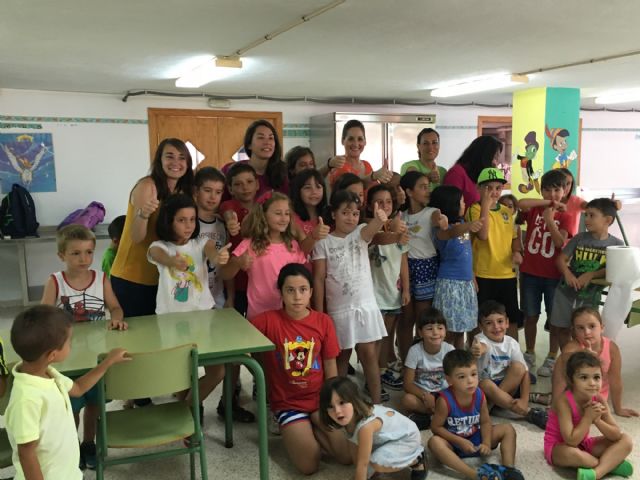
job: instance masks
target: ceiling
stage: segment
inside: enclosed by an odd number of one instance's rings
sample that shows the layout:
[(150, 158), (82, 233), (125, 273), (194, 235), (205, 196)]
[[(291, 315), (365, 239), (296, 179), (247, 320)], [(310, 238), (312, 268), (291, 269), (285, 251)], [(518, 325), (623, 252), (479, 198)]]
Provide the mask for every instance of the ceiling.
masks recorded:
[[(433, 101), (427, 90), (443, 82), (498, 72), (521, 72), (640, 50), (637, 22), (640, 18), (640, 3), (627, 0), (539, 0), (531, 3), (520, 0), (347, 0), (342, 4), (248, 51), (243, 57), (245, 67), (236, 76), (187, 91), (226, 95), (251, 94), (281, 96), (340, 97)], [(81, 0), (3, 0), (0, 21), (0, 88), (47, 90), (122, 94), (130, 90), (154, 90), (185, 93), (173, 83), (195, 57), (229, 54), (327, 4), (332, 0), (115, 0), (100, 2)], [(530, 76), (528, 88), (538, 86), (581, 87), (584, 106), (593, 106), (593, 96), (614, 89), (640, 87), (640, 55), (598, 63), (559, 69)], [(452, 103), (509, 103), (514, 89), (443, 99)], [(613, 107), (617, 108), (640, 107), (640, 102)]]

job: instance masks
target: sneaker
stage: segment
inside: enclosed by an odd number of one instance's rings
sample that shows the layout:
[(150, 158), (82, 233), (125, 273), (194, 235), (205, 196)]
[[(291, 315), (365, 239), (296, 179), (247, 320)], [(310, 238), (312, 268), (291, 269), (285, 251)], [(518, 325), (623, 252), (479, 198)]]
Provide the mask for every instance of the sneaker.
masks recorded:
[(548, 418), (548, 413), (546, 410), (539, 408), (530, 408), (527, 414), (526, 419), (528, 422), (537, 426), (545, 431)]
[(83, 452), (82, 447), (80, 446), (79, 465), (79, 469), (83, 471), (87, 468), (86, 463)]
[(80, 446), (80, 452), (81, 456), (84, 460), (86, 467), (92, 470), (96, 469), (97, 462), (96, 455), (96, 445), (94, 441), (89, 441), (87, 442), (82, 442)]
[(526, 363), (530, 371), (534, 371), (536, 363), (535, 353), (524, 352), (523, 356)]
[[(238, 403), (234, 402), (232, 405), (232, 416), (233, 420), (242, 423), (251, 423), (255, 422), (255, 415), (251, 412), (241, 407)], [(225, 407), (224, 403), (221, 398), (216, 410), (219, 417), (223, 419), (225, 418)]]
[(355, 375), (356, 372), (354, 367), (349, 363), (348, 366), (347, 374), (350, 375)]
[(415, 423), (419, 430), (424, 431), (422, 430), (427, 430), (430, 428), (431, 416), (427, 414), (419, 413), (412, 413), (407, 416), (411, 420)]
[(411, 468), (410, 479), (413, 480), (426, 480), (428, 473), (428, 463), (426, 451), (423, 450), (422, 454), (418, 458), (415, 464), (411, 465), (410, 470)]
[(397, 376), (393, 370), (387, 369), (384, 374), (381, 375), (381, 383), (389, 389), (398, 391), (403, 389), (403, 381), (401, 377)]
[(546, 357), (542, 365), (538, 368), (537, 372), (538, 376), (545, 377), (551, 377), (555, 363), (555, 358), (547, 357)]
[(392, 370), (393, 372), (399, 376), (401, 376), (403, 367), (402, 363), (399, 359), (397, 360), (389, 363), (387, 367), (388, 370)]
[[(382, 403), (384, 403), (390, 401), (390, 395), (381, 385), (381, 393), (380, 398)], [(365, 382), (364, 388), (364, 392), (370, 397), (371, 397), (368, 387), (368, 386)]]

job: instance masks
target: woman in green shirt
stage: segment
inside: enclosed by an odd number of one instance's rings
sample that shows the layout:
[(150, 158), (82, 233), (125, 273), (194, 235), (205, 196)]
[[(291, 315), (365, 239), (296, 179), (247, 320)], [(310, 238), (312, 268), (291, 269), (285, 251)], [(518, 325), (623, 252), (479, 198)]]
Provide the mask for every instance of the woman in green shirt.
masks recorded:
[(423, 128), (417, 136), (417, 146), (419, 159), (406, 162), (401, 167), (401, 175), (413, 170), (426, 174), (429, 180), (431, 190), (435, 189), (442, 181), (447, 171), (444, 167), (436, 165), (436, 159), (439, 153), (440, 139), (438, 132), (431, 128)]

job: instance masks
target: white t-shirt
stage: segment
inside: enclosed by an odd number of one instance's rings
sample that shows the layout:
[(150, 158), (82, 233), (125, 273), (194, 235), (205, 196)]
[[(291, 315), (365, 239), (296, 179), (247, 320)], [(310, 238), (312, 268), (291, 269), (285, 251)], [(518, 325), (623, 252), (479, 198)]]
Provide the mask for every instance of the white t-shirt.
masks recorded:
[(431, 218), (433, 214), (437, 209), (430, 207), (426, 207), (419, 212), (414, 214), (410, 214), (406, 211), (402, 213), (402, 219), (406, 222), (409, 233), (408, 254), (409, 258), (416, 259), (427, 259), (435, 256), (437, 252), (432, 239), (432, 229)]
[(13, 370), (14, 380), (12, 392), (5, 415), (8, 435), (13, 451), (13, 464), (16, 470), (15, 480), (25, 478), (18, 455), (17, 445), (37, 441), (36, 454), (45, 480), (80, 480), (84, 477), (79, 467), (79, 449), (78, 438), (68, 392), (73, 386), (73, 381), (60, 373), (52, 367), (48, 367), (49, 379), (20, 372), (21, 362)]
[(414, 383), (419, 387), (429, 392), (438, 392), (449, 387), (445, 377), (443, 363), (444, 356), (449, 352), (455, 349), (452, 345), (445, 342), (442, 343), (440, 351), (435, 354), (430, 354), (425, 351), (422, 342), (414, 344), (409, 350), (405, 362), (405, 367), (415, 370)]
[[(215, 219), (210, 223), (199, 218), (200, 229), (199, 238), (206, 238), (214, 241), (217, 249), (219, 250), (227, 244), (227, 234), (224, 223), (220, 220)], [(214, 299), (216, 308), (223, 308), (225, 302), (224, 283), (215, 264), (211, 264), (207, 258), (206, 262), (208, 274), (208, 285)]]
[(388, 245), (371, 245), (369, 248), (369, 257), (375, 296), (378, 306), (382, 310), (393, 310), (401, 308), (401, 291), (399, 285), (399, 281), (402, 257), (403, 253), (408, 251), (408, 246), (397, 244), (390, 244)]
[(528, 369), (518, 342), (506, 334), (502, 342), (495, 342), (491, 340), (482, 333), (478, 333), (474, 338), (488, 347), (487, 351), (478, 361), (478, 367), (481, 379), (501, 380), (505, 377), (506, 371), (512, 362), (520, 362)]
[(180, 271), (157, 263), (148, 255), (148, 261), (157, 266), (159, 273), (159, 280), (156, 307), (156, 314), (212, 309), (215, 303), (208, 286), (208, 275), (204, 247), (209, 239), (205, 238), (190, 239), (185, 245), (178, 245), (164, 241), (154, 241), (149, 248), (158, 247), (164, 250), (171, 256), (181, 255), (187, 261), (188, 267), (186, 271)]

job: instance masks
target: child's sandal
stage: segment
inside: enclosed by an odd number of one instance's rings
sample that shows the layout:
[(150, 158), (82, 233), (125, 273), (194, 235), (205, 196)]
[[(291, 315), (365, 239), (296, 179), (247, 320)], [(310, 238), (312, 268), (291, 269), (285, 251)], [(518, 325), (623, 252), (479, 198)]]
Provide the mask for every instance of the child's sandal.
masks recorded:
[[(412, 480), (426, 480), (428, 473), (428, 461), (425, 449), (422, 453), (417, 459), (414, 464), (410, 466), (411, 471), (410, 478)], [(421, 466), (423, 468), (417, 468)]]
[(546, 406), (549, 406), (551, 402), (551, 392), (546, 393), (538, 392), (531, 392), (529, 395), (529, 403), (535, 403)]
[(577, 480), (596, 480), (596, 474), (594, 469), (588, 468), (578, 468), (577, 471)]
[(480, 466), (477, 470), (477, 480), (505, 480), (500, 471), (496, 469), (496, 465), (485, 463)]
[(611, 475), (616, 475), (624, 477), (631, 477), (634, 471), (633, 466), (628, 460), (625, 460), (610, 472)]
[(524, 480), (524, 476), (520, 470), (514, 467), (511, 467), (498, 464), (488, 464), (492, 467), (499, 472), (504, 480)]

